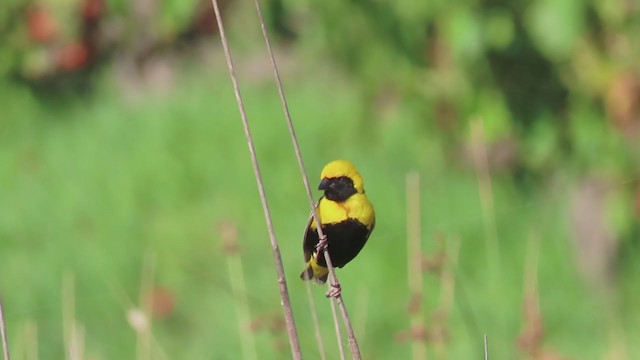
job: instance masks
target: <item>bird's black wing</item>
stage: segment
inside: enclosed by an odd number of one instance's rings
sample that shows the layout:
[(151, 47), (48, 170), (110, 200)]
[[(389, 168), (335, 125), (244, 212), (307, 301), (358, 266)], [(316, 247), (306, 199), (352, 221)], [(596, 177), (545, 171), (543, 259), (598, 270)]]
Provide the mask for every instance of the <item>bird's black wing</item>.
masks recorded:
[[(318, 234), (316, 229), (311, 229), (311, 225), (313, 221), (313, 212), (311, 212), (305, 231), (303, 239), (303, 246), (304, 258), (305, 262), (308, 262), (315, 251), (316, 246), (319, 240)], [(315, 207), (317, 212), (319, 204), (323, 197), (321, 197), (316, 203)]]

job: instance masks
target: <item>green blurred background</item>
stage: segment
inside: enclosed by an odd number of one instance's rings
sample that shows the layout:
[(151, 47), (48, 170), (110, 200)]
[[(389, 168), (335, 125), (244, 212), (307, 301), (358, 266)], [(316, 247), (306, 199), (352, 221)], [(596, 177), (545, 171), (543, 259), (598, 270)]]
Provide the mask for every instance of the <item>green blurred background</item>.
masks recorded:
[[(324, 163), (337, 158), (351, 159), (364, 175), (367, 192), (377, 211), (377, 228), (360, 256), (338, 273), (363, 354), (366, 359), (418, 358), (413, 351), (423, 343), (430, 359), (466, 359), (482, 357), (482, 335), (487, 334), (493, 359), (634, 359), (640, 351), (640, 201), (640, 6), (635, 1), (593, 0), (473, 1), (271, 0), (263, 2), (295, 125), (313, 186)], [(167, 0), (3, 0), (0, 7), (0, 287), (12, 353), (16, 359), (281, 359), (290, 357), (270, 247), (248, 153), (210, 2)], [(297, 278), (302, 268), (301, 239), (309, 209), (251, 0), (221, 2), (280, 246), (305, 358), (319, 358), (303, 283)], [(416, 255), (424, 268), (423, 297), (412, 295), (408, 287), (406, 175), (412, 171), (420, 175), (419, 197), (422, 253)], [(329, 359), (338, 357), (324, 287), (312, 287)], [(410, 330), (410, 318), (422, 317), (426, 328)]]

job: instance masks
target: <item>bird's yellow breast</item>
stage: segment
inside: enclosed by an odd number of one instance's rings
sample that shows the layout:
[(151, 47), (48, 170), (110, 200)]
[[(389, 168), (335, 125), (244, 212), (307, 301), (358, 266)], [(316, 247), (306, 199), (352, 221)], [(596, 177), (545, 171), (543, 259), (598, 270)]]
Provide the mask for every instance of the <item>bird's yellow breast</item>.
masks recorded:
[[(338, 223), (350, 219), (356, 219), (370, 229), (372, 227), (375, 220), (375, 213), (373, 207), (365, 195), (360, 193), (356, 193), (343, 202), (337, 202), (322, 198), (317, 206), (318, 215), (322, 224), (329, 224)], [(312, 230), (316, 228), (316, 223), (312, 221), (311, 226)]]

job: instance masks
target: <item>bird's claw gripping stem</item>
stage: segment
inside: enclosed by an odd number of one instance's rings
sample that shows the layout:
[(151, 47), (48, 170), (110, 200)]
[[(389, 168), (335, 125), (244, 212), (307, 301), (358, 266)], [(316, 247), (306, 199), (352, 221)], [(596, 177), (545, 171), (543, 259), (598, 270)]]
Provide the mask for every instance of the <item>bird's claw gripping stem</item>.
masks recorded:
[(316, 250), (316, 258), (317, 260), (324, 256), (324, 250), (327, 248), (328, 244), (327, 236), (323, 235), (319, 240), (315, 248)]
[(339, 284), (331, 284), (331, 289), (327, 291), (326, 296), (328, 298), (332, 297), (335, 298), (339, 297), (341, 294), (341, 285)]

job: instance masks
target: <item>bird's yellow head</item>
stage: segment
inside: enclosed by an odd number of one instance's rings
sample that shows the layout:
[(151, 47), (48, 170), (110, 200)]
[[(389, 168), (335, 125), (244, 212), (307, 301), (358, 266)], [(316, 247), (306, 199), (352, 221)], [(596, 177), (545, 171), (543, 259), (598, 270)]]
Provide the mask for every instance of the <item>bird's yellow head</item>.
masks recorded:
[(351, 162), (344, 160), (336, 160), (327, 164), (323, 169), (321, 173), (321, 182), (318, 189), (325, 191), (325, 197), (330, 200), (337, 201), (344, 201), (352, 195), (356, 193), (364, 193), (364, 186), (362, 177), (355, 167)]

